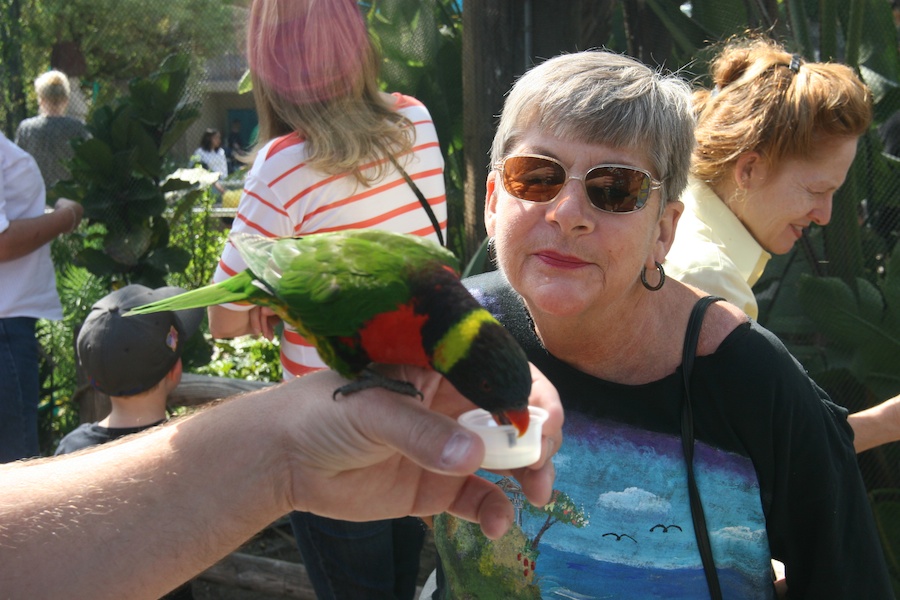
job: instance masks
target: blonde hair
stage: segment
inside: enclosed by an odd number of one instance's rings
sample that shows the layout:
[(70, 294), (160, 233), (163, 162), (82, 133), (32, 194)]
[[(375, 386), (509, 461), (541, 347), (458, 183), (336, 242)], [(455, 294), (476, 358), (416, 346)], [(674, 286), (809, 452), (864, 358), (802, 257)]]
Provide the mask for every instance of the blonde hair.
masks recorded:
[(872, 123), (872, 94), (852, 69), (845, 65), (834, 63), (806, 62), (788, 52), (778, 43), (761, 35), (747, 34), (727, 40), (711, 63), (710, 70), (715, 89), (695, 91), (693, 97), (698, 123), (695, 131), (696, 143), (690, 172), (699, 179), (714, 184), (723, 180), (741, 154), (750, 151), (759, 152), (767, 163), (776, 167), (788, 158), (811, 158), (824, 137), (860, 137)]
[[(295, 132), (306, 141), (309, 165), (328, 174), (353, 173), (362, 183), (373, 183), (384, 176), (384, 157), (411, 151), (414, 141), (414, 129), (410, 121), (392, 109), (382, 97), (377, 81), (380, 59), (368, 36), (364, 21), (355, 0), (254, 0), (251, 9), (247, 48), (255, 101), (259, 119), (258, 148), (275, 138)], [(362, 175), (360, 165), (377, 160), (367, 176)]]
[(70, 94), (70, 84), (67, 76), (62, 72), (55, 70), (51, 70), (40, 75), (34, 82), (35, 88), (38, 98), (51, 107), (58, 107), (68, 102)]

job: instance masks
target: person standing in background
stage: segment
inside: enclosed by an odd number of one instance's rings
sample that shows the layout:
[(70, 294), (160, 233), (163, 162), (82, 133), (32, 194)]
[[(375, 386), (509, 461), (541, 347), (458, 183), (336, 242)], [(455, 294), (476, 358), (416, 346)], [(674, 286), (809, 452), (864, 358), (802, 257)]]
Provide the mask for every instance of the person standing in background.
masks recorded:
[[(381, 92), (378, 82), (380, 59), (370, 40), (359, 7), (353, 0), (255, 0), (251, 8), (247, 53), (259, 123), (258, 139), (232, 230), (270, 236), (294, 236), (356, 228), (372, 228), (423, 236), (443, 244), (447, 219), (442, 156), (433, 121), (425, 105), (408, 95)], [(319, 599), (413, 599), (419, 563), (425, 528), (420, 519), (408, 518), (361, 523), (329, 519), (295, 511), (290, 518), (305, 563)], [(270, 310), (254, 306), (229, 304), (208, 309), (212, 337), (226, 338), (255, 333), (272, 338), (277, 320)], [(287, 379), (326, 367), (313, 346), (285, 323), (280, 342), (283, 377)], [(234, 246), (227, 243), (213, 280), (219, 282), (247, 268)]]
[(194, 157), (208, 170), (219, 174), (219, 180), (213, 185), (213, 189), (220, 195), (224, 193), (225, 189), (222, 182), (228, 176), (228, 161), (225, 151), (222, 147), (222, 138), (221, 133), (216, 129), (210, 128), (205, 130), (201, 138), (200, 145), (194, 152)]
[[(787, 254), (812, 223), (824, 228), (830, 221), (834, 194), (843, 183), (856, 154), (858, 138), (867, 131), (872, 121), (872, 93), (849, 66), (836, 63), (806, 62), (769, 38), (750, 35), (734, 37), (722, 46), (709, 67), (715, 88), (695, 90), (693, 100), (698, 122), (695, 132), (696, 143), (687, 188), (681, 199), (685, 207), (678, 224), (678, 233), (664, 263), (669, 276), (732, 302), (756, 320), (759, 308), (752, 287), (757, 282), (773, 254)], [(849, 415), (857, 453), (900, 439), (900, 394), (876, 406)]]
[(79, 203), (62, 198), (56, 202), (54, 211), (45, 214), (46, 196), (43, 178), (34, 158), (0, 133), (0, 279), (3, 283), (3, 292), (0, 296), (0, 464), (38, 455), (37, 412), (39, 397), (39, 348), (35, 333), (37, 319), (60, 320), (63, 315), (57, 289), (49, 242), (61, 234), (71, 233), (81, 221), (84, 210)]
[(225, 150), (228, 162), (228, 171), (231, 173), (239, 169), (241, 165), (241, 158), (245, 150), (241, 128), (241, 121), (238, 119), (232, 119), (227, 139), (227, 143)]
[(39, 106), (39, 115), (26, 119), (19, 124), (15, 137), (15, 143), (33, 157), (37, 161), (47, 192), (59, 181), (68, 179), (70, 175), (66, 163), (74, 156), (70, 140), (90, 137), (86, 125), (82, 122), (69, 116), (65, 116), (70, 96), (70, 84), (66, 75), (60, 71), (51, 70), (38, 77), (34, 82)]

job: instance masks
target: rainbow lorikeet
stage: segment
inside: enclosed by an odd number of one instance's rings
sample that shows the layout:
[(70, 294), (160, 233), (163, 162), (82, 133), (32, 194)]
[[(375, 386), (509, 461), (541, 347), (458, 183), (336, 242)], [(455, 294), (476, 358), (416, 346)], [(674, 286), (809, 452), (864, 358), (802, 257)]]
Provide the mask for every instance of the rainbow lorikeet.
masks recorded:
[[(249, 268), (225, 281), (133, 309), (128, 314), (187, 309), (231, 302), (246, 302), (269, 307), (315, 346), (326, 365), (353, 381), (334, 393), (346, 393), (375, 385), (398, 389), (366, 367), (371, 363), (408, 364), (432, 368), (445, 376), (466, 398), (491, 413), (500, 424), (513, 424), (521, 435), (528, 428), (528, 401), (532, 378), (524, 351), (498, 321), (473, 298), (459, 280), (457, 259), (445, 248), (418, 236), (362, 228), (290, 238), (275, 238), (235, 233), (230, 238)], [(393, 382), (408, 386), (405, 393), (419, 394), (408, 382)]]

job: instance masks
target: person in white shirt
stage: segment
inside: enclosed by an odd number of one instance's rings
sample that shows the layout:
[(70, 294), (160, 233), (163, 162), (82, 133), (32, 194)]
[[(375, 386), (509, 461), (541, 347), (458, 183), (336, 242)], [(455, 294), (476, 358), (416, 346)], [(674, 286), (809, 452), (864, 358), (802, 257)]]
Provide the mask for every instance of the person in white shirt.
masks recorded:
[(208, 170), (219, 174), (219, 180), (214, 184), (213, 189), (219, 194), (223, 194), (225, 189), (222, 182), (228, 175), (228, 160), (224, 149), (222, 146), (222, 139), (221, 132), (214, 128), (210, 128), (205, 130), (201, 138), (200, 146), (194, 151), (194, 157), (201, 162), (202, 166)]
[(84, 210), (79, 203), (63, 198), (56, 201), (53, 212), (46, 212), (46, 195), (44, 181), (35, 159), (0, 133), (0, 279), (3, 283), (3, 292), (0, 296), (0, 463), (38, 455), (37, 413), (39, 398), (39, 346), (35, 334), (37, 319), (62, 320), (62, 310), (56, 287), (55, 273), (49, 243), (61, 234), (71, 233), (81, 221)]

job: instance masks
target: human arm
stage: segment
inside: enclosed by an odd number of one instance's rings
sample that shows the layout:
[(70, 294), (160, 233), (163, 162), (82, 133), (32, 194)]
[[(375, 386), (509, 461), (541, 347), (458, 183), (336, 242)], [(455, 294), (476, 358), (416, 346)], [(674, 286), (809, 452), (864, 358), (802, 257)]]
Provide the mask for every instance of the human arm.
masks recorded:
[(875, 406), (848, 416), (848, 421), (854, 432), (854, 446), (857, 453), (865, 451), (883, 444), (900, 440), (900, 394)]
[[(290, 510), (309, 511), (340, 519), (369, 520), (446, 511), (480, 523), (486, 534), (494, 538), (506, 531), (513, 519), (513, 508), (499, 487), (473, 475), (485, 452), (480, 439), (437, 411), (453, 415), (472, 406), (435, 372), (403, 367), (389, 371), (414, 383), (424, 392), (424, 402), (374, 388), (332, 400), (332, 392), (346, 381), (326, 370), (234, 399), (141, 435), (66, 456), (0, 466), (0, 564), (4, 565), (3, 592), (12, 597), (92, 596), (98, 588), (111, 597), (157, 598), (214, 563), (258, 531)], [(561, 442), (562, 409), (554, 389), (537, 372), (531, 400), (549, 410), (541, 461), (531, 468), (515, 471), (530, 499), (539, 503), (548, 501), (554, 472), (549, 458)]]
[(244, 335), (260, 335), (269, 340), (274, 339), (275, 329), (280, 320), (271, 309), (266, 307), (254, 306), (247, 310), (235, 310), (222, 305), (214, 305), (207, 308), (211, 336), (218, 339), (225, 339), (237, 337)]
[[(256, 164), (246, 179), (238, 206), (238, 211), (232, 227), (232, 234), (244, 233), (274, 237), (290, 237), (294, 235), (292, 222), (283, 209), (275, 210), (271, 207), (281, 207), (281, 201), (266, 184), (268, 173), (266, 163)], [(239, 306), (231, 304), (208, 307), (209, 332), (214, 338), (225, 339), (249, 335), (261, 335), (270, 340), (274, 338), (274, 331), (280, 320), (271, 309), (249, 305)], [(212, 282), (221, 282), (246, 269), (247, 265), (234, 244), (229, 239), (224, 246)]]
[(0, 233), (0, 262), (17, 259), (28, 254), (49, 243), (61, 234), (69, 233), (75, 229), (80, 222), (83, 214), (83, 208), (79, 203), (62, 198), (56, 202), (54, 211), (36, 217), (13, 220), (9, 222), (9, 227)]

